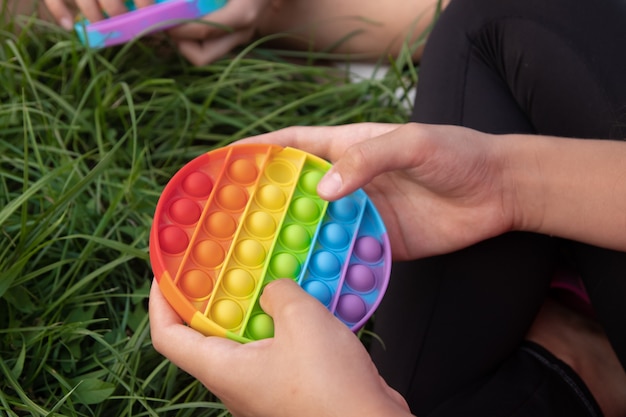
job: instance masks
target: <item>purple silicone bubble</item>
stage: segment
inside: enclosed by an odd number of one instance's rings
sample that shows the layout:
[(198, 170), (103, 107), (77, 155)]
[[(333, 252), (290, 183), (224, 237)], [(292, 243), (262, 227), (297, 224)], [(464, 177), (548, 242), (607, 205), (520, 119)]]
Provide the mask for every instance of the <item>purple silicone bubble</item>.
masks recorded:
[(353, 289), (357, 291), (365, 293), (370, 291), (375, 288), (376, 283), (376, 279), (374, 274), (372, 270), (368, 267), (364, 265), (360, 264), (354, 264), (349, 267), (346, 276), (346, 281), (349, 286)]
[(381, 244), (378, 240), (370, 236), (365, 236), (358, 239), (356, 243), (355, 249), (355, 253), (358, 258), (366, 262), (373, 263), (377, 262), (382, 257), (383, 251)]
[(362, 319), (368, 311), (365, 303), (359, 296), (352, 294), (345, 294), (340, 297), (338, 302), (336, 311), (339, 317), (350, 323), (355, 323)]

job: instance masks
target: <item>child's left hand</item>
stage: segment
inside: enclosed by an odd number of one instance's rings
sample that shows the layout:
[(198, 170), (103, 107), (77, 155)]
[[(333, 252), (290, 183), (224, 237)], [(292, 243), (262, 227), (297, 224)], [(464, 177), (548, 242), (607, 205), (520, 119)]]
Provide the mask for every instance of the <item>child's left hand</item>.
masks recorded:
[(206, 337), (185, 325), (169, 305), (154, 281), (150, 296), (150, 316), (152, 339), (155, 348), (178, 366), (198, 379), (213, 393), (219, 397), (235, 416), (246, 416), (299, 417), (332, 415), (351, 416), (409, 416), (410, 412), (403, 398), (382, 380), (363, 345), (353, 333), (321, 304), (288, 278), (269, 283), (260, 299), (263, 309), (275, 319), (275, 338), (241, 344), (221, 337)]

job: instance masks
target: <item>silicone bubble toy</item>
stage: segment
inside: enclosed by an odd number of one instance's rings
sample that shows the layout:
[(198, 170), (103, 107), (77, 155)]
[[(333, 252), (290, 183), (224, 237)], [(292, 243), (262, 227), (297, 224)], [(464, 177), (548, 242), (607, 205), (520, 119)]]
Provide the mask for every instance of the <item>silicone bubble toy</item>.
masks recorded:
[(324, 201), (316, 193), (317, 184), (331, 165), (322, 159), (294, 148), (257, 144), (238, 144), (217, 149), (195, 158), (176, 173), (165, 187), (157, 204), (150, 236), (150, 257), (153, 271), (164, 296), (185, 322), (205, 335), (220, 336), (243, 342), (273, 337), (273, 321), (260, 307), (258, 300), (264, 286), (277, 278), (291, 278), (354, 331), (360, 329), (374, 312), (387, 288), (391, 265), (390, 247), (385, 227), (373, 203), (361, 189), (341, 199), (331, 202)]
[(219, 9), (226, 4), (226, 0), (155, 0), (155, 4), (142, 8), (136, 8), (133, 1), (126, 1), (125, 4), (129, 12), (92, 23), (86, 20), (81, 20), (75, 24), (75, 31), (83, 44), (93, 48), (103, 48), (125, 43), (142, 35), (164, 30), (181, 23), (185, 20), (196, 19)]

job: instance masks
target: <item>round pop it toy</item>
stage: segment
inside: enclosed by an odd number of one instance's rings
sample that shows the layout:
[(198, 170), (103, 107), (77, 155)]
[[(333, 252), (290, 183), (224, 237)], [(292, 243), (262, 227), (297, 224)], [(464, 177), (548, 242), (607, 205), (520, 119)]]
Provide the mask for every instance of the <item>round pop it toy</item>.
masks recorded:
[(273, 337), (273, 320), (261, 309), (258, 300), (264, 286), (276, 278), (290, 278), (323, 304), (340, 320), (355, 331), (362, 327), (377, 307), (387, 287), (391, 265), (390, 247), (385, 227), (376, 209), (363, 190), (359, 190), (337, 201), (323, 201), (315, 192), (318, 182), (330, 166), (328, 162), (306, 152), (274, 145), (240, 144), (217, 149), (197, 157), (176, 173), (164, 189), (157, 205), (150, 237), (150, 257), (154, 274), (165, 297), (185, 322), (203, 334), (225, 337), (242, 342)]

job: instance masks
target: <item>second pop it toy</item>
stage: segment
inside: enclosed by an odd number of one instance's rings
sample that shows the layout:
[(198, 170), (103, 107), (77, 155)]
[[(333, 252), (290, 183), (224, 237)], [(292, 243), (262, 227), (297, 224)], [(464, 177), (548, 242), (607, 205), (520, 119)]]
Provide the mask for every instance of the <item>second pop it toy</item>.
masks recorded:
[(330, 166), (329, 162), (299, 150), (271, 145), (248, 144), (224, 147), (199, 156), (176, 173), (164, 189), (157, 205), (150, 237), (150, 257), (154, 274), (165, 297), (185, 322), (200, 332), (245, 342), (273, 337), (273, 321), (260, 307), (258, 300), (264, 286), (277, 278), (291, 278), (328, 308), (337, 318), (356, 331), (369, 319), (386, 291), (391, 267), (390, 247), (385, 227), (376, 209), (364, 191), (359, 190), (337, 201), (323, 201), (315, 192), (318, 182)]
[(226, 4), (226, 0), (155, 0), (154, 4), (137, 10), (133, 1), (126, 1), (125, 5), (129, 11), (123, 14), (92, 23), (83, 19), (75, 24), (75, 31), (82, 43), (92, 48), (102, 48), (122, 44), (142, 35), (167, 29), (185, 20), (199, 18), (221, 8)]

